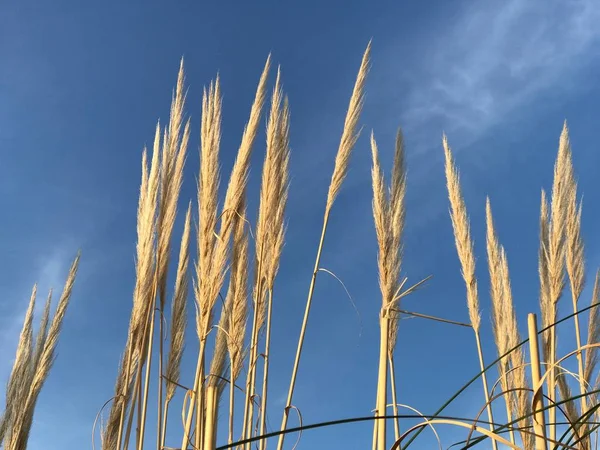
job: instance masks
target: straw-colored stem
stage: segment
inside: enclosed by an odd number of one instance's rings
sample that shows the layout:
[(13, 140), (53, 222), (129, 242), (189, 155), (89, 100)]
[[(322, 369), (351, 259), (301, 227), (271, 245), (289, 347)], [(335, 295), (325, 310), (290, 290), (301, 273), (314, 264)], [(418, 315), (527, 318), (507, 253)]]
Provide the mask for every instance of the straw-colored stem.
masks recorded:
[(233, 442), (234, 426), (234, 412), (235, 408), (234, 404), (235, 398), (235, 384), (233, 380), (234, 378), (234, 365), (232, 360), (230, 366), (229, 401), (229, 412), (228, 435), (228, 443), (230, 446)]
[[(484, 393), (485, 397), (486, 405), (487, 412), (490, 424), (489, 427), (492, 432), (494, 432), (494, 420), (493, 416), (492, 407), (490, 400), (487, 378), (487, 376), (484, 370), (486, 366), (485, 365), (484, 361), (480, 335), (479, 331), (475, 331), (475, 335), (477, 347), (478, 357), (482, 374), (481, 376)], [(497, 442), (494, 440), (492, 440), (492, 446), (494, 450), (497, 450)]]
[[(556, 357), (556, 332), (555, 334), (556, 327), (552, 327), (549, 331), (550, 335), (550, 356), (547, 367), (549, 367), (550, 372), (548, 378), (548, 398), (552, 405), (554, 405), (556, 401), (556, 372), (554, 368)], [(549, 437), (552, 442), (556, 441), (556, 407), (550, 407), (548, 411), (549, 427)]]
[[(258, 344), (260, 327), (259, 318), (262, 298), (263, 278), (263, 264), (264, 262), (263, 249), (261, 246), (257, 267), (257, 285), (254, 302), (253, 323), (250, 350), (249, 368), (247, 378), (245, 398), (245, 405), (242, 438), (247, 439), (251, 438), (254, 408), (253, 397), (255, 389), (256, 379), (256, 374), (258, 359)], [(251, 450), (251, 442), (244, 445), (244, 449)]]
[[(582, 351), (578, 351), (576, 356), (578, 364), (579, 380), (581, 399), (581, 411), (583, 415), (587, 410), (587, 403), (585, 395), (587, 391), (585, 385), (584, 363)], [(574, 317), (574, 322), (576, 338), (576, 344), (578, 349), (581, 349), (582, 346), (580, 328), (579, 317), (578, 313)], [(578, 310), (577, 305), (577, 298), (575, 294), (576, 293), (572, 293), (573, 312), (576, 314)]]
[(150, 327), (148, 336), (148, 343), (146, 361), (146, 369), (144, 385), (142, 406), (140, 422), (139, 436), (137, 446), (137, 450), (143, 450), (143, 444), (144, 440), (148, 398), (150, 381), (154, 336), (155, 306), (155, 302), (153, 298), (152, 305), (152, 309), (150, 321)]
[[(319, 243), (313, 272), (309, 288), (307, 301), (302, 324), (295, 358), (287, 397), (281, 425), (280, 432), (286, 430), (289, 414), (289, 410), (292, 404), (294, 389), (302, 351), (307, 325), (309, 315), (321, 257), (330, 213), (330, 209), (326, 208), (321, 236)], [(285, 434), (280, 434), (278, 442), (277, 450), (282, 450), (284, 442)]]
[[(382, 417), (386, 415), (387, 396), (387, 363), (388, 349), (389, 327), (389, 318), (386, 310), (382, 309), (380, 320), (380, 343), (379, 364), (378, 379), (377, 412), (378, 417)], [(377, 418), (377, 450), (386, 450), (386, 420)]]
[(127, 423), (127, 427), (125, 433), (125, 437), (123, 443), (123, 449), (126, 450), (128, 449), (133, 423), (133, 418), (135, 410), (136, 403), (139, 403), (138, 400), (140, 396), (141, 379), (141, 375), (140, 371), (136, 371), (136, 375), (134, 383), (133, 394)]
[(124, 387), (125, 391), (122, 395), (123, 395), (123, 399), (121, 401), (122, 405), (121, 407), (119, 423), (117, 441), (117, 445), (115, 450), (120, 450), (122, 441), (123, 429), (125, 418), (127, 391), (129, 390), (130, 384), (129, 376), (133, 357), (133, 343), (127, 347), (127, 355), (126, 362)]
[(218, 397), (217, 386), (215, 385), (210, 385), (207, 387), (206, 400), (206, 420), (204, 432), (204, 450), (214, 450), (216, 446), (216, 426)]
[(390, 376), (390, 382), (392, 402), (393, 415), (397, 417), (394, 418), (394, 432), (395, 440), (398, 440), (400, 436), (399, 420), (398, 415), (398, 404), (396, 387), (394, 358), (390, 355), (388, 356)]
[(168, 419), (168, 413), (169, 409), (170, 401), (166, 401), (164, 405), (163, 411), (162, 430), (161, 428), (160, 439), (160, 450), (165, 447), (166, 434)]
[[(373, 431), (372, 446), (372, 450), (377, 450), (377, 435), (378, 425), (377, 420), (374, 420), (373, 423)], [(377, 412), (375, 410), (375, 416), (377, 416)]]
[(194, 416), (195, 406), (201, 399), (201, 390), (202, 386), (201, 383), (203, 370), (203, 357), (204, 353), (205, 339), (200, 339), (200, 348), (198, 357), (193, 390), (194, 394), (190, 398), (187, 416), (183, 435), (181, 448), (186, 449), (188, 445), (193, 417)]
[[(271, 328), (272, 306), (272, 298), (273, 293), (272, 289), (269, 288), (267, 298), (267, 315), (266, 322), (265, 345), (264, 357), (263, 378), (261, 401), (261, 411), (260, 434), (266, 434), (266, 418), (268, 377), (270, 356), (270, 342)], [(266, 449), (266, 439), (261, 439), (259, 449), (264, 450)]]
[[(254, 379), (256, 370), (257, 359), (258, 323), (258, 301), (256, 298), (255, 302), (253, 316), (253, 324), (250, 348), (249, 367), (246, 384), (244, 417), (242, 433), (242, 439), (247, 439), (251, 437), (252, 428), (253, 404), (252, 396), (253, 394)], [(249, 443), (244, 445), (244, 448), (250, 448), (251, 444)]]
[(204, 416), (206, 398), (204, 388), (205, 370), (204, 366), (205, 350), (205, 339), (204, 342), (201, 346), (201, 366), (200, 375), (197, 393), (198, 396), (196, 404), (196, 415), (195, 438), (195, 449), (201, 449), (203, 441), (205, 437), (204, 428), (205, 414)]
[(540, 392), (533, 399), (533, 406), (534, 418), (533, 422), (535, 437), (536, 450), (547, 450), (546, 441), (546, 436), (545, 417), (543, 409), (543, 397), (540, 382), (541, 373), (540, 368), (540, 362), (538, 342), (538, 338), (537, 319), (535, 314), (528, 314), (528, 326), (531, 370), (532, 382), (534, 390), (539, 388)]
[(163, 440), (162, 436), (163, 428), (162, 424), (163, 416), (163, 356), (164, 352), (163, 337), (163, 321), (162, 310), (161, 310), (159, 326), (159, 346), (158, 369), (158, 389), (157, 430), (157, 450), (161, 450)]

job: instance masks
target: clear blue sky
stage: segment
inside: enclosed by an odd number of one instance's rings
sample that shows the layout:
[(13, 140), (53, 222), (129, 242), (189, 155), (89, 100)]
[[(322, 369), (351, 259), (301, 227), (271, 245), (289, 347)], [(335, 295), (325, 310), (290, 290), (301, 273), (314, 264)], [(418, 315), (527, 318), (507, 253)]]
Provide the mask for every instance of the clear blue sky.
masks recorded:
[[(406, 137), (409, 171), (404, 273), (413, 282), (433, 274), (426, 288), (405, 300), (403, 308), (460, 321), (468, 320), (464, 291), (452, 237), (443, 174), (442, 131), (447, 133), (459, 164), (476, 243), (487, 360), (493, 358), (484, 243), (484, 196), (491, 196), (500, 239), (507, 249), (517, 310), (523, 327), (526, 313), (537, 310), (537, 235), (540, 189), (549, 187), (563, 119), (569, 120), (577, 176), (585, 197), (583, 226), (590, 277), (599, 261), (600, 241), (594, 227), (599, 218), (597, 118), (600, 93), (597, 81), (600, 70), (600, 4), (594, 0), (524, 0), (396, 2), (322, 1), (287, 2), (113, 1), (85, 2), (59, 0), (4, 2), (0, 8), (0, 209), (3, 213), (0, 247), (0, 383), (6, 380), (31, 286), (38, 281), (42, 290), (61, 287), (75, 250), (82, 248), (81, 268), (59, 346), (59, 357), (38, 403), (29, 449), (89, 449), (92, 423), (101, 405), (112, 396), (114, 380), (127, 329), (133, 286), (135, 223), (142, 146), (151, 142), (157, 118), (166, 118), (181, 55), (185, 58), (193, 130), (181, 205), (194, 196), (202, 87), (220, 72), (224, 97), (222, 154), (223, 174), (230, 168), (267, 53), (280, 65), (292, 112), (292, 155), (288, 237), (277, 282), (274, 309), (270, 425), (278, 427), (318, 238), (327, 188), (351, 89), (365, 44), (373, 37), (372, 65), (362, 121), (365, 130), (356, 147), (348, 177), (333, 211), (322, 265), (343, 279), (360, 312), (360, 323), (340, 284), (326, 275), (319, 277), (295, 398), (305, 423), (368, 414), (374, 405), (377, 367), (379, 295), (376, 270), (376, 242), (371, 218), (370, 153), (367, 136), (374, 128), (386, 169), (390, 169), (396, 126), (403, 126)], [(429, 414), (478, 370), (471, 331), (411, 318), (402, 321), (396, 358), (400, 401)], [(300, 448), (365, 449), (370, 445), (371, 423), (306, 432)], [(483, 404), (479, 383), (458, 400), (450, 412), (468, 417)], [(251, 180), (251, 207), (255, 208), (264, 141), (258, 141)], [(194, 342), (190, 341), (184, 364), (184, 382), (193, 376)], [(463, 432), (443, 428), (447, 445)], [(434, 442), (425, 432), (418, 448), (431, 449)]]

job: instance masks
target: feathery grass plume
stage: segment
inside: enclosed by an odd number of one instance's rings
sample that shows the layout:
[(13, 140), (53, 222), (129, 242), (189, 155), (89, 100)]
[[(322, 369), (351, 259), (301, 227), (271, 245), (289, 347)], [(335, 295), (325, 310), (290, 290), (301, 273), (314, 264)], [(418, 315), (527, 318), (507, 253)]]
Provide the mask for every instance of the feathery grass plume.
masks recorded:
[[(268, 266), (270, 266), (275, 238), (274, 234), (277, 230), (276, 215), (282, 183), (287, 183), (287, 174), (281, 172), (282, 167), (283, 147), (279, 145), (280, 136), (279, 129), (282, 119), (281, 105), (283, 94), (281, 87), (281, 73), (279, 67), (272, 95), (266, 133), (266, 149), (262, 174), (259, 208), (255, 236), (255, 267), (253, 289), (253, 302), (254, 308), (250, 350), (249, 370), (247, 376), (243, 431), (243, 437), (247, 438), (251, 436), (254, 408), (252, 399), (255, 394), (259, 335), (264, 326), (267, 314), (267, 303), (266, 294), (268, 290), (267, 281)], [(251, 448), (249, 443), (246, 448)]]
[[(142, 372), (145, 365), (152, 362), (146, 359), (152, 356), (151, 347), (153, 340), (153, 335), (155, 304), (157, 291), (156, 264), (156, 246), (158, 203), (160, 184), (160, 166), (161, 134), (160, 123), (157, 123), (152, 156), (141, 213), (138, 217), (138, 226), (141, 231), (136, 249), (138, 256), (136, 262), (136, 281), (134, 291), (134, 305), (132, 316), (134, 327), (131, 350), (126, 367), (126, 376), (130, 373), (134, 375), (132, 396), (126, 431), (124, 437), (124, 449), (128, 449), (133, 423), (134, 407), (137, 403), (137, 422), (136, 434), (138, 450), (144, 441), (145, 419), (150, 371), (146, 370), (144, 389), (142, 393)], [(131, 386), (131, 380), (127, 377), (124, 384), (125, 390)], [(124, 417), (122, 416), (119, 426), (122, 430)], [(118, 448), (122, 437), (119, 431), (118, 438)]]
[[(308, 320), (323, 248), (330, 212), (348, 169), (349, 160), (352, 149), (357, 139), (357, 127), (364, 96), (364, 88), (369, 65), (371, 42), (369, 43), (363, 57), (346, 117), (331, 182), (329, 187), (327, 201), (323, 221), (323, 225), (315, 259), (315, 264), (308, 291), (307, 299), (291, 377), (280, 429), (282, 432), (286, 428), (290, 409), (292, 405), (294, 391)], [(278, 441), (277, 450), (283, 450), (285, 434), (281, 434)]]
[[(55, 352), (62, 325), (71, 296), (72, 290), (77, 272), (80, 257), (78, 253), (71, 267), (61, 296), (38, 359), (38, 365), (34, 368), (29, 366), (25, 378), (28, 384), (24, 388), (23, 396), (20, 400), (18, 407), (14, 410), (11, 422), (4, 438), (4, 450), (25, 450), (33, 420), (34, 412), (38, 397), (51, 369), (56, 357)], [(29, 332), (29, 362), (31, 365), (33, 355), (31, 351), (32, 337)]]
[[(565, 240), (568, 206), (568, 202), (573, 183), (573, 171), (567, 124), (565, 123), (559, 141), (559, 149), (554, 168), (554, 176), (551, 200), (550, 220), (548, 228), (548, 236), (546, 256), (547, 263), (548, 285), (549, 298), (546, 307), (549, 311), (542, 311), (542, 318), (548, 321), (542, 323), (543, 328), (556, 322), (558, 302), (562, 295), (565, 283)], [(546, 335), (547, 342), (544, 347), (548, 349), (548, 354), (544, 355), (547, 362), (552, 366), (556, 359), (556, 330), (553, 326)], [(553, 402), (556, 397), (556, 369), (550, 369), (548, 380), (548, 395)], [(552, 407), (549, 411), (549, 438), (554, 441), (556, 437), (556, 425), (555, 427), (556, 408)]]
[[(576, 424), (580, 415), (574, 400), (572, 400), (572, 394), (571, 389), (567, 381), (567, 373), (562, 372), (557, 375), (556, 380), (559, 392), (561, 397), (564, 402), (562, 405), (562, 409), (567, 419), (573, 427), (573, 434), (579, 439), (585, 427), (580, 424)], [(590, 442), (584, 438), (579, 441), (579, 450), (590, 450)]]
[[(189, 139), (190, 124), (188, 119), (182, 134), (181, 127), (183, 121), (185, 97), (184, 92), (184, 71), (182, 58), (180, 65), (176, 89), (172, 99), (169, 124), (164, 130), (160, 163), (159, 205), (157, 214), (156, 233), (156, 285), (154, 293), (158, 295), (160, 318), (159, 324), (158, 395), (157, 429), (162, 431), (163, 407), (163, 360), (164, 356), (163, 321), (164, 308), (166, 300), (167, 279), (171, 248), (171, 238), (177, 211), (177, 205), (183, 179), (183, 171)], [(155, 313), (156, 309), (153, 304), (152, 309), (147, 354), (149, 368), (152, 356)], [(142, 419), (141, 440), (143, 439), (145, 427), (145, 415), (148, 393), (150, 372), (148, 370), (144, 390), (144, 406)], [(161, 438), (160, 431), (157, 435), (157, 450), (161, 450)], [(156, 297), (151, 300), (156, 305)]]
[(141, 359), (143, 340), (142, 334), (146, 325), (152, 288), (154, 264), (154, 246), (156, 203), (158, 193), (159, 179), (158, 158), (160, 138), (160, 124), (157, 124), (150, 170), (148, 170), (148, 161), (146, 147), (142, 153), (142, 168), (140, 192), (137, 213), (136, 278), (133, 296), (133, 302), (124, 354), (120, 363), (115, 388), (115, 394), (107, 422), (104, 428), (102, 438), (102, 450), (115, 450), (120, 449), (123, 435), (123, 430), (126, 411), (132, 402), (133, 394), (132, 389), (133, 377), (137, 370)]
[[(481, 342), (479, 330), (481, 321), (477, 285), (477, 281), (475, 277), (475, 261), (473, 245), (467, 211), (461, 191), (459, 174), (454, 161), (446, 136), (444, 134), (443, 143), (445, 158), (445, 172), (450, 205), (450, 213), (457, 251), (462, 270), (462, 275), (466, 284), (468, 312), (475, 335), (480, 366), (482, 372), (482, 381), (487, 408), (489, 422), (494, 423), (487, 382), (487, 377), (484, 371), (485, 366), (481, 346)], [(497, 450), (497, 444), (494, 439), (492, 443), (494, 450)], [(494, 425), (490, 424), (490, 428), (492, 431)]]
[[(264, 285), (267, 290), (267, 297), (262, 305), (258, 305), (259, 309), (259, 325), (266, 321), (266, 327), (264, 347), (263, 379), (261, 401), (261, 416), (260, 429), (261, 434), (266, 434), (266, 417), (268, 393), (268, 382), (270, 358), (270, 347), (272, 315), (273, 290), (285, 239), (285, 213), (287, 204), (289, 185), (289, 163), (290, 157), (289, 134), (290, 121), (289, 104), (286, 96), (282, 108), (278, 99), (273, 103), (272, 112), (276, 109), (282, 109), (277, 113), (278, 119), (267, 130), (268, 142), (267, 147), (274, 147), (266, 157), (265, 166), (271, 166), (270, 170), (265, 168), (271, 175), (276, 175), (273, 185), (270, 189), (271, 193), (265, 193), (265, 202), (270, 205), (271, 211), (262, 215), (267, 217), (269, 230), (267, 251), (263, 256), (267, 260), (260, 263), (264, 268), (265, 281)], [(264, 450), (266, 447), (266, 440), (261, 440), (259, 449)], [(269, 174), (263, 178), (263, 183), (270, 183)], [(269, 194), (275, 194), (275, 198), (270, 198)]]
[(48, 334), (48, 330), (50, 318), (50, 313), (53, 291), (54, 290), (50, 289), (41, 317), (37, 335), (36, 339), (36, 343), (33, 354), (33, 360), (32, 367), (35, 371), (39, 365), (40, 360), (42, 353)]
[(330, 210), (341, 187), (348, 170), (348, 166), (353, 148), (359, 136), (360, 132), (357, 128), (364, 101), (364, 90), (367, 74), (369, 70), (369, 65), (371, 49), (371, 43), (370, 41), (364, 53), (349, 105), (342, 135), (335, 161), (335, 165), (328, 191), (326, 210)]
[[(540, 282), (540, 308), (542, 320), (542, 326), (544, 327), (553, 322), (551, 314), (552, 308), (550, 297), (549, 280), (547, 251), (548, 253), (549, 225), (549, 206), (545, 192), (542, 188), (541, 195), (541, 200), (539, 224), (540, 228), (540, 236), (539, 259), (538, 270)], [(550, 349), (549, 346), (549, 332), (546, 332), (542, 337), (544, 359), (548, 357)]]
[(184, 228), (181, 240), (174, 293), (171, 308), (171, 323), (170, 344), (168, 357), (165, 374), (167, 380), (166, 403), (170, 402), (175, 393), (176, 386), (174, 383), (179, 383), (181, 361), (185, 343), (185, 331), (187, 324), (187, 299), (189, 287), (189, 278), (188, 274), (191, 221), (191, 203), (189, 203), (185, 218)]
[[(259, 208), (255, 234), (255, 268), (253, 296), (257, 312), (256, 332), (263, 328), (266, 317), (265, 293), (273, 285), (276, 269), (281, 251), (281, 243), (277, 238), (277, 234), (283, 226), (283, 211), (286, 205), (288, 176), (285, 165), (289, 156), (288, 138), (289, 126), (288, 121), (290, 117), (285, 117), (282, 108), (283, 92), (281, 88), (281, 74), (279, 68), (271, 100), (271, 107), (267, 125), (267, 142), (262, 174)], [(278, 209), (283, 202), (282, 214), (278, 214)]]
[(243, 366), (244, 352), (244, 341), (245, 337), (248, 311), (248, 234), (245, 230), (245, 210), (240, 215), (235, 222), (234, 229), (232, 259), (232, 267), (226, 305), (230, 308), (227, 335), (227, 347), (230, 363), (230, 371), (229, 432), (228, 441), (231, 445), (233, 438), (234, 403), (235, 383), (239, 376)]
[(204, 365), (204, 350), (206, 335), (212, 316), (212, 311), (215, 299), (210, 298), (211, 280), (217, 221), (218, 191), (220, 182), (219, 153), (221, 134), (221, 113), (222, 103), (219, 78), (210, 83), (208, 92), (205, 88), (203, 92), (201, 128), (200, 165), (200, 176), (197, 188), (197, 197), (199, 217), (197, 244), (197, 259), (195, 263), (194, 298), (196, 310), (196, 331), (200, 344), (193, 387), (195, 395), (190, 398), (189, 406), (182, 441), (181, 448), (187, 448), (189, 441), (194, 409), (200, 410), (202, 403), (201, 379)]
[[(220, 232), (220, 240), (216, 242), (215, 259), (213, 267), (216, 268), (215, 275), (222, 285), (221, 275), (227, 258), (228, 245), (233, 224), (240, 212), (238, 210), (245, 202), (244, 198), (246, 189), (252, 149), (258, 130), (259, 121), (266, 96), (266, 85), (271, 59), (269, 55), (258, 85), (248, 124), (244, 130), (240, 147), (231, 174), (223, 208), (223, 213)], [(211, 375), (223, 376), (227, 352), (226, 336), (223, 330), (228, 329), (229, 310), (224, 306), (221, 316), (211, 367)], [(219, 378), (210, 377), (209, 382), (209, 389), (214, 392), (212, 402), (216, 402), (221, 392)], [(209, 440), (213, 437), (208, 437), (205, 448), (211, 447)], [(212, 415), (216, 415), (216, 411), (211, 411)], [(276, 81), (279, 83), (279, 73)], [(216, 420), (212, 416), (209, 420)], [(212, 433), (208, 429), (206, 433)], [(250, 373), (254, 374), (252, 368)]]
[(183, 119), (185, 98), (184, 89), (184, 79), (183, 60), (182, 58), (179, 71), (176, 90), (172, 101), (169, 125), (165, 132), (162, 149), (160, 191), (160, 206), (157, 219), (158, 247), (157, 257), (158, 265), (157, 269), (160, 298), (160, 310), (164, 309), (166, 290), (168, 265), (169, 265), (172, 232), (177, 212), (177, 204), (183, 179), (183, 173), (190, 133), (190, 123), (188, 119), (182, 132), (181, 128)]
[[(401, 259), (402, 251), (401, 236), (404, 226), (405, 209), (404, 202), (406, 186), (406, 180), (402, 140), (400, 133), (397, 138), (391, 187), (389, 198), (386, 192), (383, 171), (380, 164), (377, 145), (373, 134), (371, 134), (371, 145), (373, 162), (372, 171), (373, 201), (373, 213), (378, 245), (379, 284), (382, 295), (382, 305), (380, 317), (380, 357), (379, 361), (377, 411), (377, 415), (385, 415), (387, 400), (387, 366), (389, 361), (392, 369), (393, 351), (397, 338), (398, 316), (391, 309), (399, 298)], [(381, 450), (386, 449), (386, 425), (384, 420), (379, 420), (377, 424), (377, 447)]]
[[(499, 355), (503, 355), (509, 350), (514, 348), (521, 342), (515, 313), (507, 259), (505, 251), (499, 242), (494, 225), (490, 200), (486, 198), (487, 245), (488, 261), (490, 276), (490, 295), (492, 300), (493, 324), (494, 337)], [(534, 440), (532, 435), (526, 432), (531, 424), (528, 418), (531, 410), (530, 405), (529, 385), (527, 380), (525, 360), (522, 348), (518, 347), (500, 362), (498, 367), (502, 389), (506, 392), (510, 389), (518, 389), (504, 396), (506, 402), (508, 421), (512, 421), (516, 417), (524, 417), (518, 422), (524, 449), (534, 449)], [(511, 428), (511, 442), (515, 443), (514, 432)]]
[(225, 198), (223, 210), (223, 218), (220, 233), (222, 237), (231, 232), (231, 228), (235, 217), (238, 213), (244, 199), (253, 145), (257, 135), (262, 111), (266, 97), (268, 75), (269, 73), (271, 61), (271, 55), (269, 54), (258, 84), (254, 100), (252, 105), (248, 122), (244, 129), (241, 142), (231, 174)]
[[(199, 238), (201, 256), (197, 274), (195, 294), (200, 314), (197, 318), (198, 333), (201, 343), (196, 374), (195, 391), (200, 394), (198, 390), (200, 375), (203, 364), (205, 340), (211, 325), (213, 308), (224, 281), (226, 264), (229, 254), (229, 245), (231, 238), (233, 220), (239, 213), (247, 183), (250, 157), (257, 131), (265, 95), (267, 78), (270, 62), (269, 58), (262, 73), (250, 114), (250, 118), (243, 135), (241, 144), (231, 174), (226, 193), (219, 236), (216, 236), (216, 192), (211, 189), (218, 186), (218, 163), (218, 150), (220, 135), (220, 96), (218, 92), (207, 102), (208, 108), (203, 108), (202, 147), (202, 163), (206, 154), (211, 153), (206, 157), (211, 163), (211, 169), (205, 173), (201, 169), (201, 182), (198, 192), (201, 213), (211, 216), (208, 221), (199, 218), (202, 225)], [(200, 447), (202, 437), (200, 431), (200, 414), (196, 414), (196, 427), (195, 446)], [(203, 206), (205, 184), (209, 187), (208, 200), (214, 207), (213, 211), (206, 211), (206, 201)], [(189, 426), (184, 431), (184, 443), (189, 435)], [(195, 404), (190, 401), (190, 412)], [(213, 180), (205, 180), (212, 175)]]
[[(566, 260), (566, 269), (569, 281), (574, 314), (578, 311), (578, 303), (584, 286), (585, 276), (585, 269), (584, 246), (581, 234), (581, 226), (582, 204), (577, 202), (577, 182), (571, 177), (570, 184), (566, 186), (568, 202), (567, 207), (565, 252)], [(583, 352), (577, 352), (577, 357), (580, 393), (582, 396), (580, 399), (581, 411), (587, 411), (587, 399), (585, 396), (587, 389), (585, 383)], [(573, 317), (574, 323), (576, 343), (578, 350), (582, 345), (579, 314)]]
[(210, 370), (206, 378), (206, 383), (209, 388), (214, 387), (218, 388), (217, 391), (220, 395), (223, 380), (225, 377), (227, 354), (227, 343), (226, 334), (229, 327), (229, 319), (230, 309), (226, 303), (224, 303), (218, 325), (215, 331), (216, 335), (215, 340), (215, 345), (213, 351), (213, 357), (210, 366)]
[(15, 417), (24, 403), (29, 389), (28, 385), (31, 381), (31, 366), (34, 355), (32, 346), (33, 338), (33, 321), (34, 311), (37, 294), (37, 283), (33, 288), (25, 315), (23, 326), (21, 330), (16, 352), (15, 360), (7, 383), (6, 392), (5, 409), (0, 420), (0, 445), (2, 444), (7, 433), (10, 433), (14, 423)]
[[(401, 237), (403, 233), (405, 220), (405, 214), (404, 199), (406, 191), (406, 176), (404, 146), (404, 139), (401, 129), (399, 128), (396, 135), (395, 150), (390, 192), (390, 217), (392, 232), (392, 248), (397, 248), (401, 256), (402, 253), (402, 246)], [(388, 350), (388, 360), (390, 368), (392, 403), (394, 415), (398, 416), (398, 402), (396, 392), (395, 374), (394, 353), (397, 341), (399, 327), (400, 313), (390, 309), (389, 341)], [(399, 422), (397, 418), (394, 421), (395, 440), (399, 439)]]
[[(523, 348), (519, 347), (511, 352), (509, 356), (511, 365), (511, 376), (510, 380), (513, 388), (517, 389), (511, 396), (511, 400), (512, 416), (522, 418), (518, 423), (524, 450), (534, 449), (534, 436), (526, 432), (531, 428), (531, 404), (530, 385), (527, 379), (527, 370)], [(507, 257), (504, 248), (500, 245), (500, 256), (502, 287), (505, 308), (504, 319), (504, 332), (508, 345), (507, 350), (514, 348), (522, 341), (521, 337), (518, 331), (518, 326), (515, 312), (509, 273)]]
[[(508, 330), (507, 323), (509, 319), (506, 317), (509, 313), (508, 308), (512, 309), (512, 304), (508, 306), (506, 296), (504, 291), (503, 272), (501, 253), (501, 247), (498, 240), (494, 226), (490, 201), (488, 196), (486, 199), (486, 223), (487, 227), (486, 240), (488, 262), (488, 266), (490, 277), (490, 294), (492, 306), (492, 324), (494, 338), (497, 350), (499, 356), (504, 355), (511, 347), (509, 341), (509, 337), (506, 333)], [(500, 378), (500, 382), (503, 392), (508, 392), (510, 388), (508, 377), (508, 373), (510, 369), (510, 357), (508, 356), (499, 361), (497, 366)], [(505, 402), (508, 422), (512, 422), (513, 414), (511, 407), (511, 395), (507, 393), (503, 397)], [(511, 427), (509, 431), (511, 443), (515, 444), (515, 436), (514, 431)]]
[(165, 374), (166, 382), (166, 393), (164, 413), (161, 435), (161, 444), (164, 448), (164, 443), (166, 436), (169, 404), (174, 396), (176, 388), (176, 383), (179, 383), (181, 361), (185, 343), (185, 332), (187, 325), (187, 301), (189, 286), (189, 278), (188, 274), (189, 260), (191, 220), (191, 202), (187, 210), (185, 220), (183, 233), (181, 239), (174, 294), (171, 306), (171, 323), (170, 344)]
[(216, 82), (210, 84), (208, 91), (204, 90), (202, 106), (201, 134), (200, 175), (198, 186), (199, 225), (197, 242), (198, 248), (198, 259), (195, 265), (196, 269), (195, 297), (199, 314), (196, 319), (197, 334), (200, 340), (204, 340), (204, 328), (215, 301), (209, 301), (201, 290), (206, 291), (208, 286), (215, 244), (215, 237), (217, 221), (218, 191), (220, 182), (219, 155), (219, 150), (221, 134), (221, 103), (220, 82), (218, 76)]

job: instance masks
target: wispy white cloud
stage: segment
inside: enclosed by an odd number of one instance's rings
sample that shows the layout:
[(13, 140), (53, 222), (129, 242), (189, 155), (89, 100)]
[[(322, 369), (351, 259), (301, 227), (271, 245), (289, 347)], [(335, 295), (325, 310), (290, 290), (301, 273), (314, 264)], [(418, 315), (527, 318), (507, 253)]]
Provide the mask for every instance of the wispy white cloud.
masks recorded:
[(13, 301), (13, 305), (5, 305), (6, 312), (0, 321), (0, 383), (4, 383), (8, 378), (14, 358), (20, 332), (28, 305), (33, 284), (37, 283), (38, 291), (34, 320), (39, 319), (48, 293), (51, 288), (59, 295), (65, 280), (69, 265), (74, 253), (67, 247), (58, 247), (51, 252), (42, 256), (33, 264), (35, 277), (30, 286), (19, 286), (9, 290), (11, 299), (5, 298), (4, 302)]
[(464, 138), (475, 139), (491, 127), (508, 118), (521, 107), (531, 102), (535, 96), (547, 91), (577, 87), (581, 80), (576, 79), (577, 72), (599, 58), (600, 52), (596, 45), (600, 42), (600, 3), (595, 0), (496, 0), (483, 2), (474, 2), (456, 18), (449, 19), (453, 24), (439, 32), (418, 56), (424, 67), (413, 87), (400, 101), (403, 112), (401, 120), (407, 132), (412, 132), (415, 138), (431, 130), (432, 125)]

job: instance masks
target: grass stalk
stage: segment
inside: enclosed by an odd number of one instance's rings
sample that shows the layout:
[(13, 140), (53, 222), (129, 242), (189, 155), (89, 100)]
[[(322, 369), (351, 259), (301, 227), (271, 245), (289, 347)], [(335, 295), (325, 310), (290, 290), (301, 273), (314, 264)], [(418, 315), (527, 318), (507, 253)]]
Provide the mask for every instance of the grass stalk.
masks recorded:
[(396, 388), (395, 365), (393, 356), (388, 356), (389, 367), (390, 375), (390, 383), (393, 413), (396, 417), (393, 422), (394, 422), (394, 434), (395, 440), (398, 440), (400, 436), (399, 419), (397, 416), (399, 415), (398, 408), (398, 402)]
[[(377, 416), (381, 417), (386, 415), (387, 395), (387, 367), (388, 349), (389, 327), (389, 318), (386, 310), (383, 307), (380, 318), (380, 343), (379, 362), (377, 400)], [(386, 450), (386, 419), (377, 419), (377, 450)]]
[(207, 387), (206, 396), (206, 416), (205, 427), (203, 433), (204, 438), (203, 441), (203, 446), (204, 450), (213, 450), (216, 446), (217, 407), (218, 405), (218, 387), (212, 384)]
[[(471, 238), (469, 221), (465, 203), (461, 192), (460, 179), (446, 136), (443, 135), (443, 145), (445, 156), (445, 170), (448, 194), (450, 203), (450, 214), (455, 238), (455, 242), (464, 280), (466, 285), (467, 303), (470, 320), (474, 331), (477, 348), (478, 359), (482, 373), (482, 381), (489, 423), (494, 423), (492, 407), (490, 400), (487, 380), (479, 330), (481, 321), (477, 285), (477, 280), (475, 276), (475, 265), (474, 246)], [(492, 449), (497, 450), (497, 442), (492, 440)], [(489, 428), (493, 433), (493, 424)]]
[[(261, 401), (261, 416), (260, 429), (259, 433), (262, 435), (266, 434), (266, 418), (267, 404), (268, 382), (270, 355), (270, 341), (271, 331), (272, 309), (272, 304), (273, 290), (269, 288), (267, 295), (267, 314), (266, 323), (265, 344), (263, 378)], [(267, 440), (264, 439), (260, 441), (259, 450), (265, 450)]]
[(540, 361), (538, 343), (537, 319), (535, 314), (528, 314), (528, 321), (529, 345), (530, 351), (531, 373), (534, 390), (539, 388), (540, 392), (534, 396), (533, 403), (534, 418), (533, 423), (535, 435), (535, 440), (536, 450), (547, 450), (546, 439), (546, 431), (545, 420), (542, 391), (542, 387), (540, 383), (541, 372), (540, 367)]
[[(310, 282), (306, 304), (297, 347), (284, 411), (280, 428), (281, 432), (286, 429), (290, 409), (292, 405), (295, 386), (310, 311), (325, 238), (331, 210), (347, 172), (351, 154), (359, 134), (357, 127), (364, 99), (364, 89), (369, 63), (371, 45), (370, 41), (364, 54), (354, 87), (344, 125), (341, 141), (336, 158), (334, 170), (329, 188), (322, 228), (316, 255), (314, 267)], [(285, 435), (281, 434), (278, 441), (277, 450), (282, 450), (284, 442)]]

